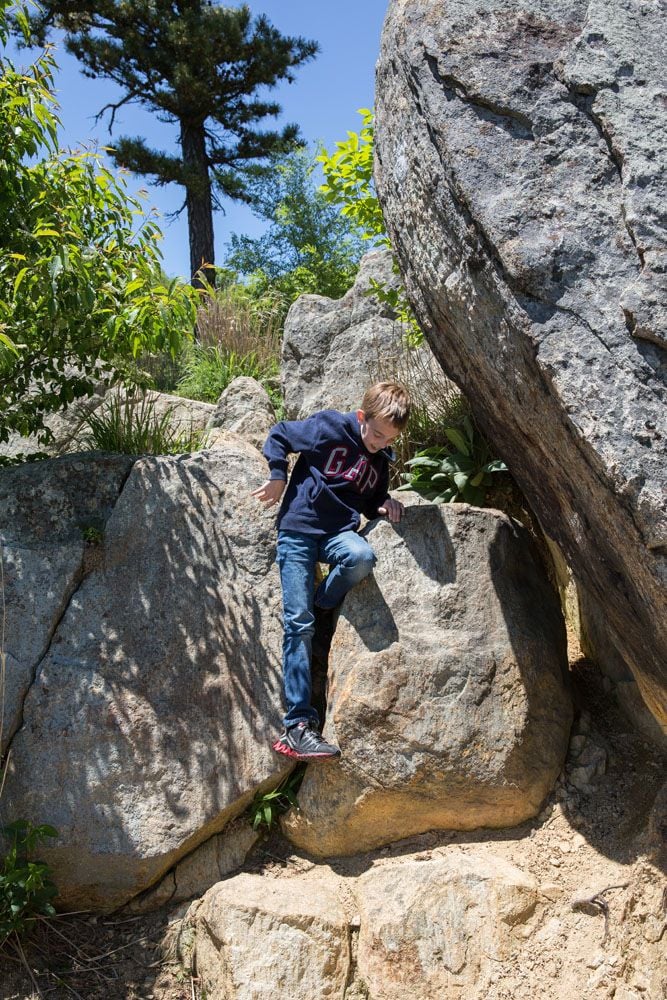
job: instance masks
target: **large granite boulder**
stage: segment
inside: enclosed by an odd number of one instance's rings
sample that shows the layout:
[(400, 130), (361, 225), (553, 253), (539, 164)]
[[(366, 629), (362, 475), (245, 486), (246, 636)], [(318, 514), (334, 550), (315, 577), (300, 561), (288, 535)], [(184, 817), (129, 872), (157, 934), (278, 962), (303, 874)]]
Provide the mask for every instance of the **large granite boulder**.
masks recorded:
[(376, 183), (393, 245), (413, 308), (437, 359), (473, 402), (477, 419), (525, 493), (547, 534), (556, 540), (589, 598), (597, 603), (611, 639), (631, 669), (653, 714), (667, 725), (667, 531), (665, 437), (665, 319), (667, 174), (664, 169), (667, 104), (664, 68), (665, 5), (626, 0), (611, 5), (600, 0), (480, 0), (426, 0), (419, 4), (393, 0), (387, 14), (377, 75)]
[[(231, 438), (224, 449), (171, 458), (64, 457), (0, 473), (0, 506), (8, 607), (6, 643), (9, 676), (10, 762), (2, 798), (3, 816), (53, 824), (60, 839), (42, 855), (53, 867), (63, 907), (113, 909), (158, 881), (176, 862), (219, 831), (246, 806), (256, 790), (276, 784), (287, 766), (271, 751), (267, 734), (280, 726), (281, 595), (274, 555), (274, 512), (264, 511), (250, 493), (266, 476), (265, 462), (251, 446)], [(211, 884), (220, 874), (212, 865)]]
[(318, 410), (329, 408), (347, 411), (357, 408), (369, 383), (377, 380), (378, 370), (387, 357), (398, 350), (405, 332), (403, 325), (396, 320), (390, 309), (369, 292), (373, 279), (391, 289), (399, 286), (400, 280), (393, 272), (392, 255), (388, 250), (377, 250), (364, 256), (354, 285), (339, 301), (316, 295), (304, 295), (297, 299), (290, 309), (285, 323), (281, 359), (281, 377), (287, 419), (303, 419)]
[(299, 809), (286, 815), (282, 825), (290, 841), (316, 855), (349, 855), (431, 829), (459, 829), (512, 826), (536, 814), (563, 765), (571, 721), (570, 699), (563, 682), (567, 664), (564, 628), (558, 599), (536, 558), (527, 531), (499, 512), (460, 505), (419, 505), (408, 507), (399, 525), (378, 519), (364, 531), (378, 558), (374, 573), (346, 596), (330, 652), (329, 689), (325, 733), (342, 747), (342, 760), (308, 769), (299, 793)]

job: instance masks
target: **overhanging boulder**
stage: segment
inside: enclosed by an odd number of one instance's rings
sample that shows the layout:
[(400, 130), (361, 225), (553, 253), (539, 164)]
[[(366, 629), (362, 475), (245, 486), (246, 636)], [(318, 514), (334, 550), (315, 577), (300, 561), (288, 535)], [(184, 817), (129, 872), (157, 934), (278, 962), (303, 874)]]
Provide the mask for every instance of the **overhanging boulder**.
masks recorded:
[(665, 320), (667, 176), (664, 167), (667, 108), (664, 81), (664, 8), (629, 0), (610, 5), (600, 0), (521, 0), (508, 6), (489, 0), (427, 0), (419, 5), (393, 0), (386, 19), (377, 77), (376, 182), (393, 246), (417, 317), (438, 360), (471, 400), (479, 423), (511, 470), (549, 536), (555, 539), (638, 683), (648, 706), (664, 727), (667, 723), (667, 570)]

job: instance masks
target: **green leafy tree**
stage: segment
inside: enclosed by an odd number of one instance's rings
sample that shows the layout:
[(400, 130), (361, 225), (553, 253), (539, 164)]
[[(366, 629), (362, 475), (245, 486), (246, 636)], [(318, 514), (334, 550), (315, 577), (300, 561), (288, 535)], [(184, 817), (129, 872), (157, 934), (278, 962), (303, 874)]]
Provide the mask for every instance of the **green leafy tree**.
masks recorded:
[(34, 35), (39, 40), (54, 23), (65, 30), (65, 47), (83, 63), (85, 76), (110, 78), (123, 89), (123, 98), (101, 110), (110, 112), (110, 130), (119, 107), (134, 102), (157, 114), (160, 121), (178, 126), (181, 156), (150, 148), (142, 137), (120, 137), (113, 153), (117, 163), (162, 185), (174, 183), (184, 186), (189, 230), (191, 273), (196, 276), (203, 264), (214, 264), (213, 211), (226, 198), (247, 200), (246, 166), (293, 147), (298, 139), (298, 128), (291, 124), (279, 131), (261, 130), (257, 124), (280, 113), (281, 105), (258, 96), (282, 80), (294, 81), (293, 70), (318, 52), (317, 43), (298, 37), (283, 36), (261, 15), (253, 21), (248, 6), (220, 6), (209, 0), (43, 0), (41, 14), (32, 19)]
[(363, 250), (363, 242), (355, 227), (320, 190), (315, 177), (316, 165), (305, 148), (272, 158), (270, 172), (256, 171), (248, 187), (250, 203), (257, 217), (269, 223), (269, 228), (261, 237), (255, 238), (234, 234), (231, 239), (225, 266), (250, 279), (248, 287), (261, 297), (271, 290), (278, 291), (286, 308), (301, 294), (312, 292), (336, 298), (341, 296), (353, 282)]
[[(392, 248), (386, 232), (381, 207), (376, 195), (373, 174), (374, 115), (372, 111), (364, 108), (358, 112), (362, 117), (362, 126), (359, 132), (348, 131), (348, 139), (337, 143), (335, 151), (331, 154), (324, 148), (317, 159), (322, 165), (326, 183), (319, 190), (330, 205), (337, 207), (343, 217), (350, 221), (363, 240), (372, 241), (373, 245)], [(369, 291), (393, 310), (397, 319), (406, 326), (406, 338), (410, 346), (418, 346), (423, 340), (423, 335), (417, 323), (403, 288), (389, 288), (373, 278)], [(394, 263), (394, 271), (399, 272)]]
[[(168, 350), (176, 354), (186, 333), (193, 330), (199, 295), (181, 281), (163, 282), (158, 244), (161, 235), (153, 221), (142, 216), (138, 202), (128, 198), (123, 181), (102, 168), (97, 157), (87, 152), (63, 156), (56, 148), (58, 121), (53, 93), (54, 60), (48, 49), (26, 72), (20, 72), (0, 53), (0, 328), (5, 338), (0, 346), (0, 441), (6, 441), (12, 431), (35, 435), (42, 444), (52, 437), (43, 420), (48, 413), (67, 407), (73, 400), (92, 394), (100, 380), (113, 381), (121, 377), (123, 364), (142, 350)], [(7, 43), (10, 2), (0, 0), (0, 43)], [(16, 22), (28, 31), (25, 12), (19, 9)]]
[(378, 245), (390, 246), (386, 232), (381, 208), (376, 195), (373, 177), (374, 116), (371, 110), (363, 108), (357, 112), (363, 117), (360, 132), (347, 131), (348, 139), (335, 144), (337, 149), (330, 154), (324, 147), (317, 159), (321, 164), (325, 177), (325, 184), (319, 189), (327, 202), (338, 207), (342, 215), (354, 225), (364, 240), (369, 240)]

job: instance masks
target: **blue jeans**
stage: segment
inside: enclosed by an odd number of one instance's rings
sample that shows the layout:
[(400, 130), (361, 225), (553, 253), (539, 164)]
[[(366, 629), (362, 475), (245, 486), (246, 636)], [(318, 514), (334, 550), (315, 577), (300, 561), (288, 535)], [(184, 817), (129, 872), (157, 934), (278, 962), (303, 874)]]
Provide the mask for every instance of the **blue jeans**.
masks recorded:
[[(311, 653), (315, 622), (313, 605), (325, 609), (334, 609), (339, 605), (350, 588), (359, 582), (372, 571), (376, 558), (369, 544), (355, 532), (350, 531), (319, 537), (295, 531), (280, 531), (278, 535), (277, 560), (281, 576), (284, 614), (283, 665), (283, 681), (287, 712), (283, 720), (286, 728), (302, 721), (318, 722), (317, 712), (311, 705)], [(315, 562), (328, 562), (332, 569), (314, 594)]]

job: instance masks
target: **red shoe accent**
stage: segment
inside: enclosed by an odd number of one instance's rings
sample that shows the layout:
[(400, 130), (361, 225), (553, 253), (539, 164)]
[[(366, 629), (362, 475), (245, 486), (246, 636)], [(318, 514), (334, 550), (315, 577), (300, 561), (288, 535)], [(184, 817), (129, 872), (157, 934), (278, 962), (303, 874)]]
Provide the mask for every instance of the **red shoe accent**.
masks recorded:
[(272, 746), (274, 751), (294, 759), (300, 759), (300, 755), (295, 751), (278, 739)]
[(315, 753), (301, 754), (291, 748), (278, 739), (271, 747), (274, 751), (295, 760), (306, 762), (310, 760), (323, 759), (331, 759), (334, 755), (327, 753)]

